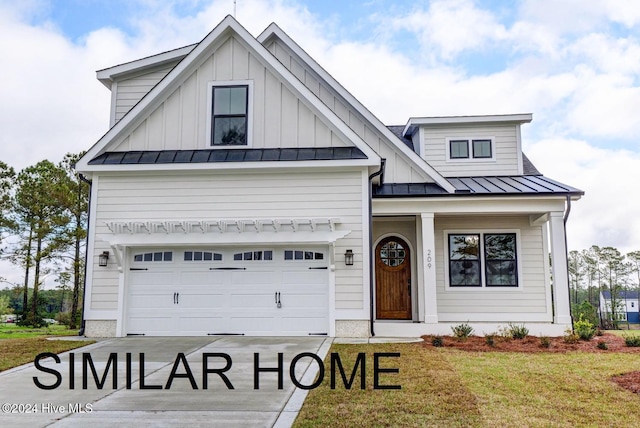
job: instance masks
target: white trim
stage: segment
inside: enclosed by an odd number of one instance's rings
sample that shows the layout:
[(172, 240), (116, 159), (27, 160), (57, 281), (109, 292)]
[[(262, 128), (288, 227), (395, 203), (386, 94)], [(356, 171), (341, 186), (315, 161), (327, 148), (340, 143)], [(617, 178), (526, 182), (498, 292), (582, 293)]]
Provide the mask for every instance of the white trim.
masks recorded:
[[(443, 322), (436, 324), (414, 323), (407, 324), (376, 322), (375, 327), (377, 335), (387, 337), (419, 337), (423, 335), (436, 335), (451, 336), (452, 332), (451, 328), (461, 322), (466, 322), (469, 320), (465, 319), (463, 321), (455, 322)], [(557, 337), (562, 336), (570, 325), (553, 324), (541, 321), (521, 321), (529, 330), (530, 335), (538, 336), (543, 335), (551, 337)], [(496, 332), (501, 328), (505, 328), (510, 321), (500, 322), (483, 321), (477, 322), (468, 322), (478, 335), (482, 335)]]
[(370, 228), (372, 224), (372, 218), (370, 218), (369, 205), (370, 192), (372, 191), (369, 179), (368, 171), (362, 171), (362, 218), (361, 222), (362, 226), (362, 242), (361, 246), (362, 250), (362, 307), (367, 313), (366, 318), (370, 322), (370, 315), (369, 310), (372, 297), (370, 285), (374, 275), (371, 271), (371, 267), (370, 258), (372, 251), (369, 247), (372, 243), (368, 241), (372, 235)]
[(550, 253), (549, 250), (549, 243), (548, 224), (546, 223), (541, 226), (542, 234), (543, 246), (542, 255), (543, 259), (542, 261), (543, 265), (545, 289), (545, 303), (547, 310), (547, 315), (549, 320), (553, 320), (553, 309), (551, 276), (549, 260)]
[[(236, 149), (251, 148), (253, 140), (253, 123), (254, 115), (253, 111), (254, 97), (254, 80), (231, 80), (229, 81), (211, 81), (207, 83), (206, 128), (206, 137), (205, 139), (206, 149)], [(247, 86), (247, 105), (246, 128), (246, 145), (212, 145), (212, 120), (213, 114), (212, 110), (213, 102), (213, 87), (223, 87), (224, 86)]]
[(411, 117), (404, 128), (403, 135), (412, 134), (416, 128), (422, 125), (437, 125), (460, 124), (479, 124), (496, 123), (513, 122), (521, 124), (524, 123), (528, 123), (532, 121), (532, 113), (526, 113), (522, 114), (490, 115), (462, 116), (423, 117)]
[[(96, 165), (88, 165), (81, 170), (83, 173), (100, 172), (123, 172), (162, 171), (185, 171), (186, 167), (190, 170), (200, 170), (204, 171), (211, 170), (256, 170), (284, 168), (320, 168), (343, 167), (362, 167), (379, 166), (379, 161), (368, 159), (350, 159), (348, 160), (324, 160), (302, 161), (274, 161), (252, 162), (217, 162), (195, 163), (143, 164)], [(235, 146), (235, 148), (248, 148), (245, 146)], [(224, 146), (223, 148), (234, 148), (234, 146)]]
[(117, 77), (133, 72), (139, 72), (145, 69), (154, 68), (173, 61), (182, 59), (190, 53), (198, 44), (190, 45), (147, 57), (96, 71), (96, 78), (108, 88), (113, 90), (112, 85)]
[(524, 174), (523, 167), (522, 143), (521, 130), (521, 125), (519, 124), (517, 125), (516, 126), (516, 144), (517, 162), (518, 172), (519, 176)]
[[(444, 291), (453, 293), (458, 292), (481, 291), (485, 293), (520, 292), (524, 290), (522, 266), (521, 229), (487, 229), (475, 228), (473, 229), (449, 229), (443, 231), (444, 269)], [(486, 286), (486, 280), (484, 238), (485, 234), (516, 234), (516, 263), (518, 286)], [(480, 234), (479, 253), (481, 286), (451, 286), (449, 282), (449, 247), (448, 238), (449, 234)]]
[(89, 222), (87, 230), (88, 236), (86, 255), (85, 289), (82, 297), (84, 310), (84, 319), (87, 319), (87, 314), (91, 313), (92, 293), (94, 270), (94, 263), (96, 236), (96, 222), (98, 203), (97, 205), (98, 196), (99, 177), (94, 177), (91, 184), (89, 210)]
[(376, 117), (327, 72), (280, 28), (274, 22), (258, 36), (257, 41), (264, 45), (271, 37), (276, 37), (294, 53), (303, 62), (313, 71), (320, 80), (323, 80), (333, 89), (381, 134), (398, 149), (401, 155), (433, 180), (444, 189), (451, 193), (455, 193), (455, 187), (416, 153), (410, 149), (403, 143)]
[(437, 285), (437, 269), (435, 245), (435, 217), (434, 213), (421, 213), (420, 218), (420, 233), (422, 245), (424, 302), (425, 312), (424, 316), (425, 322), (432, 323), (437, 323), (439, 320), (438, 314)]
[[(494, 136), (483, 137), (463, 136), (458, 137), (449, 137), (445, 138), (445, 154), (447, 163), (496, 163), (496, 146), (495, 142), (496, 140)], [(485, 158), (477, 158), (473, 156), (473, 140), (490, 140), (490, 145), (491, 157)], [(467, 139), (468, 154), (468, 158), (450, 158), (451, 154), (450, 145), (451, 141), (463, 141)]]
[(329, 329), (328, 333), (329, 337), (335, 337), (336, 323), (336, 286), (335, 263), (335, 243), (330, 243), (327, 249), (327, 259), (329, 264), (328, 281), (328, 285), (329, 289), (327, 294), (329, 299), (328, 306), (328, 317)]
[(109, 126), (110, 128), (114, 126), (116, 122), (117, 99), (118, 87), (118, 82), (113, 82), (111, 86), (111, 95), (110, 99), (111, 103), (110, 110), (110, 115)]

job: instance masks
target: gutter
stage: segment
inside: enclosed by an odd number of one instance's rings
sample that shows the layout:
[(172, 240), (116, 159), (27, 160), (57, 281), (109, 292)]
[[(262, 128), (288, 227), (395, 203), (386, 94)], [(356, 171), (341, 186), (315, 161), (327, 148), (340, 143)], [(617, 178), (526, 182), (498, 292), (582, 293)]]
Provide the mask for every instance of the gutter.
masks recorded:
[(84, 336), (85, 330), (85, 318), (86, 294), (87, 274), (89, 243), (89, 229), (91, 214), (91, 194), (93, 189), (92, 186), (92, 181), (88, 179), (83, 175), (79, 173), (78, 175), (81, 181), (86, 182), (89, 186), (89, 191), (87, 209), (87, 230), (86, 243), (84, 272), (83, 279), (83, 292), (82, 296), (83, 302), (81, 314), (81, 326), (77, 336)]
[(386, 164), (386, 159), (382, 158), (379, 170), (369, 176), (368, 197), (369, 221), (369, 238), (368, 242), (369, 252), (369, 276), (370, 282), (369, 286), (370, 290), (370, 328), (371, 336), (375, 337), (374, 324), (374, 250), (372, 246), (373, 238), (373, 234), (372, 230), (373, 226), (372, 205), (373, 189), (372, 190), (373, 185), (372, 181), (375, 177), (380, 176), (380, 182), (383, 183), (385, 166)]
[(565, 213), (563, 219), (564, 232), (565, 250), (565, 254), (567, 270), (567, 291), (569, 299), (569, 312), (571, 321), (572, 331), (573, 333), (573, 324), (574, 320), (572, 307), (571, 302), (571, 287), (569, 273), (569, 258), (568, 256), (569, 252), (567, 240), (567, 234), (566, 227), (567, 223), (571, 210), (571, 197), (568, 193), (566, 196), (566, 208)]

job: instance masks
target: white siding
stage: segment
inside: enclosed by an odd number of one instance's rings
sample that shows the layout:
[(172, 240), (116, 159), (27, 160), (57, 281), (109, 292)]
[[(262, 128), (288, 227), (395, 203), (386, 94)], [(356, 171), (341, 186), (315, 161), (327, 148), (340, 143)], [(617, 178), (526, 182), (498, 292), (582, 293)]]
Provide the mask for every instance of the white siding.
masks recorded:
[[(544, 263), (548, 263), (548, 256), (543, 253), (543, 234), (541, 226), (530, 226), (528, 216), (475, 216), (435, 217), (435, 235), (436, 271), (438, 314), (460, 314), (458, 321), (478, 321), (466, 316), (473, 313), (494, 314), (514, 313), (523, 314), (538, 314), (542, 316), (548, 312), (547, 299), (548, 288), (546, 283)], [(459, 290), (445, 288), (445, 265), (448, 261), (445, 231), (470, 230), (481, 232), (485, 230), (500, 230), (501, 228), (508, 231), (517, 230), (520, 251), (517, 255), (520, 261), (522, 283), (518, 287), (470, 289)]]
[(114, 150), (207, 149), (211, 144), (206, 140), (207, 130), (207, 98), (209, 81), (251, 81), (253, 85), (253, 100), (249, 123), (250, 140), (253, 148), (274, 147), (315, 147), (352, 146), (350, 142), (342, 141), (327, 125), (326, 120), (315, 115), (307, 105), (290, 91), (278, 76), (274, 75), (243, 43), (232, 37), (219, 46), (213, 54), (195, 69), (177, 89), (161, 103), (149, 117), (143, 118), (131, 134), (115, 143)]
[(382, 157), (386, 159), (385, 176), (387, 181), (399, 183), (433, 181), (421, 171), (415, 168), (411, 164), (387, 138), (373, 126), (342, 97), (314, 72), (310, 69), (302, 66), (302, 60), (279, 41), (275, 41), (267, 46), (271, 53), (301, 81), (310, 90), (376, 152)]
[[(422, 156), (427, 162), (445, 177), (496, 175), (518, 175), (518, 163), (517, 124), (493, 124), (484, 126), (472, 125), (461, 125), (431, 126), (421, 128)], [(495, 161), (446, 161), (447, 138), (487, 138), (494, 137)]]
[[(363, 190), (362, 171), (334, 171), (330, 172), (231, 174), (200, 173), (145, 175), (122, 174), (118, 176), (101, 176), (96, 189), (98, 202), (92, 213), (96, 220), (96, 234), (110, 234), (104, 222), (111, 221), (233, 219), (248, 218), (311, 218), (320, 217), (339, 218), (342, 223), (337, 227), (342, 230), (351, 230), (350, 234), (334, 243), (338, 261), (347, 249), (352, 249), (355, 255), (355, 266), (345, 267), (343, 263), (336, 263), (336, 309), (363, 309), (363, 248)], [(106, 268), (97, 267), (99, 253), (110, 249), (106, 242), (95, 242), (93, 276), (91, 280), (91, 309), (116, 310), (118, 300), (118, 272), (114, 262)]]
[(134, 77), (128, 77), (122, 80), (116, 80), (114, 87), (116, 91), (115, 98), (115, 121), (117, 122), (155, 86), (160, 80), (166, 76), (178, 62), (165, 65), (158, 69), (140, 74)]

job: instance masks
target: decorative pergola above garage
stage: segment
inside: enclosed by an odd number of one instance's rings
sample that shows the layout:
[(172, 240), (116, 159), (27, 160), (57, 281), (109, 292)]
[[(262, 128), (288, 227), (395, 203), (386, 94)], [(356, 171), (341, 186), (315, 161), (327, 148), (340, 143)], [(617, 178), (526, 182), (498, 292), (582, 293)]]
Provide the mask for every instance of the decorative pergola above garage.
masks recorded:
[(342, 222), (337, 218), (258, 218), (252, 219), (160, 220), (136, 221), (118, 221), (104, 222), (110, 233), (100, 235), (101, 239), (113, 245), (138, 246), (170, 243), (181, 245), (281, 243), (331, 243), (349, 234), (351, 230), (340, 230), (338, 225)]

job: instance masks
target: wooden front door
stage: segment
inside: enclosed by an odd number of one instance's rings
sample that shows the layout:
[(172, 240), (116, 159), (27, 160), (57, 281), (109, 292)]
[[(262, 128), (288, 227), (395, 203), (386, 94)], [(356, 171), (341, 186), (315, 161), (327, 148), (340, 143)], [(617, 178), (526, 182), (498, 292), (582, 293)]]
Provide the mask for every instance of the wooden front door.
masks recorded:
[(409, 247), (405, 241), (397, 237), (387, 237), (378, 244), (375, 251), (376, 298), (376, 319), (407, 320), (412, 319), (411, 300), (411, 275)]

